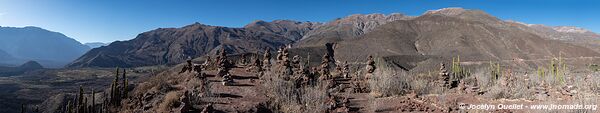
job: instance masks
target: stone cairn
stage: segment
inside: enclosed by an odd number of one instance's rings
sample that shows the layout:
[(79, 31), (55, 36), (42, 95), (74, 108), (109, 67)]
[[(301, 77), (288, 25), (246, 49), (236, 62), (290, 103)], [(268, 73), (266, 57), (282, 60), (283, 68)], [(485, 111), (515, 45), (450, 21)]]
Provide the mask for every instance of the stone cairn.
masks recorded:
[(283, 47), (279, 49), (277, 57), (278, 67), (278, 72), (279, 70), (281, 74), (279, 74), (277, 75), (283, 76), (284, 80), (289, 80), (290, 77), (293, 73), (292, 69), (291, 62), (289, 59), (289, 54), (287, 48)]
[(347, 61), (345, 61), (342, 65), (343, 69), (342, 67), (342, 76), (345, 78), (350, 78), (350, 72), (349, 65)]
[(449, 73), (445, 68), (445, 64), (441, 63), (440, 64), (440, 74), (439, 72), (440, 77), (438, 82), (439, 82), (442, 87), (446, 88), (450, 88), (451, 86), (450, 77)]
[(186, 72), (192, 72), (194, 67), (193, 66), (191, 57), (190, 59), (189, 57), (186, 61), (186, 65), (183, 67), (179, 73), (180, 74)]
[(322, 61), (319, 69), (320, 78), (318, 79), (322, 80), (326, 80), (331, 79), (331, 75), (329, 69), (330, 68), (329, 63), (330, 61), (329, 56), (330, 55), (326, 54), (322, 57)]
[(548, 85), (543, 81), (542, 80), (539, 86), (538, 84), (538, 86), (534, 88), (535, 92), (535, 94), (538, 100), (543, 100), (547, 97), (550, 96), (549, 93), (549, 89), (550, 89)]
[(365, 77), (366, 79), (370, 79), (371, 75), (374, 73), (375, 69), (376, 69), (374, 60), (372, 56), (370, 54), (367, 59), (367, 63), (366, 61), (367, 65), (366, 64), (367, 75)]
[(263, 67), (262, 68), (262, 63), (260, 59), (259, 60), (258, 56), (254, 56), (253, 58), (252, 56), (252, 61), (250, 65), (246, 68), (246, 71), (249, 72), (259, 73), (261, 72)]
[(222, 79), (224, 85), (228, 85), (233, 84), (234, 81), (233, 80), (231, 76), (231, 74), (229, 74), (229, 71), (233, 66), (229, 60), (227, 58), (226, 54), (227, 54), (225, 50), (223, 49), (222, 49), (217, 57), (217, 65), (218, 63), (217, 75), (223, 77), (223, 81)]
[(179, 73), (180, 74), (188, 72), (195, 72), (197, 77), (200, 77), (202, 78), (206, 75), (202, 72), (204, 69), (203, 70), (204, 66), (205, 65), (195, 64), (194, 63), (193, 65), (191, 57), (190, 59), (189, 57), (186, 61), (186, 63)]
[(211, 57), (209, 56), (208, 55), (205, 61), (202, 65), (203, 65), (205, 70), (214, 70), (216, 66), (214, 64), (216, 63), (213, 62)]
[(301, 57), (299, 55), (295, 55), (292, 59), (291, 61), (291, 65), (293, 69), (294, 73), (294, 74), (299, 75), (303, 73), (303, 66), (300, 62), (302, 61), (300, 61)]
[(239, 66), (247, 66), (249, 62), (248, 63), (247, 56), (248, 58), (247, 54), (242, 54), (241, 57), (238, 62), (239, 64)]
[(268, 49), (267, 47), (264, 53), (263, 58), (262, 64), (263, 68), (263, 69), (268, 70), (270, 70), (271, 66), (271, 55), (269, 47)]

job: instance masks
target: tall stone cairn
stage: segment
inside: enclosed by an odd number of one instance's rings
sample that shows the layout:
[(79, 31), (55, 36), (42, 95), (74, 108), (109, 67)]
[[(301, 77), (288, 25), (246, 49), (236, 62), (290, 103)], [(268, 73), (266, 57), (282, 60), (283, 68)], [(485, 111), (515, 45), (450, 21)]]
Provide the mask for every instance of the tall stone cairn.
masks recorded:
[(374, 60), (372, 56), (370, 54), (367, 59), (366, 66), (367, 74), (365, 76), (366, 79), (370, 79), (373, 74), (375, 70), (376, 69)]
[(279, 70), (281, 73), (280, 75), (284, 76), (284, 78), (287, 78), (293, 74), (291, 63), (291, 61), (289, 59), (289, 54), (287, 48), (279, 48), (281, 49), (277, 52), (279, 53), (277, 56), (279, 66)]
[(302, 68), (304, 68), (300, 62), (302, 61), (300, 61), (301, 57), (299, 55), (295, 55), (292, 59), (291, 61), (291, 65), (293, 69), (294, 73), (295, 74), (299, 75), (302, 74), (304, 69)]
[(263, 60), (262, 63), (263, 69), (268, 70), (270, 70), (271, 66), (271, 62), (270, 59), (271, 61), (271, 56), (270, 49), (268, 48), (266, 48), (263, 56)]
[(350, 72), (349, 65), (347, 61), (346, 61), (341, 65), (343, 66), (342, 70), (342, 74), (344, 78), (349, 78), (350, 76)]
[(450, 77), (448, 72), (445, 68), (445, 64), (441, 63), (440, 64), (440, 74), (439, 72), (440, 77), (439, 82), (441, 86), (446, 88), (450, 88)]
[(375, 64), (374, 60), (372, 56), (368, 56), (367, 63), (367, 73), (373, 73), (375, 70)]
[(329, 56), (330, 55), (326, 54), (322, 57), (322, 61), (319, 69), (320, 79), (322, 80), (326, 79), (330, 79), (331, 77), (331, 75), (329, 69), (329, 63), (330, 61)]
[(217, 62), (218, 66), (217, 64), (218, 70), (217, 68), (218, 72), (217, 75), (222, 77), (223, 76), (229, 73), (230, 68), (231, 70), (232, 65), (231, 63), (227, 58), (225, 49), (222, 49), (220, 52), (218, 57), (217, 58), (218, 61)]
[(256, 73), (261, 72), (263, 67), (262, 68), (262, 63), (260, 59), (260, 58), (257, 57), (259, 56), (254, 56), (253, 58), (252, 56), (252, 61), (251, 63), (246, 69), (247, 72), (254, 72)]
[(187, 72), (192, 72), (193, 68), (194, 67), (192, 63), (192, 59), (190, 58), (189, 57), (186, 61), (186, 65), (183, 67), (179, 73), (179, 74)]

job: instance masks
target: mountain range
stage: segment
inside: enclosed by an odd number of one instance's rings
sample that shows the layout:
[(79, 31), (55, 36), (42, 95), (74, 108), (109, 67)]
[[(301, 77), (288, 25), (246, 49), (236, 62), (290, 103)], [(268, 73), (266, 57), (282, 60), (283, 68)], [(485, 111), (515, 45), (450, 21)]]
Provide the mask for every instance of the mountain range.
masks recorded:
[(99, 47), (108, 45), (110, 43), (96, 42), (87, 42), (89, 43), (84, 43), (84, 45), (88, 46), (90, 48), (98, 48)]
[(88, 46), (84, 45), (77, 41), (60, 33), (46, 30), (38, 27), (0, 27), (0, 59), (0, 64), (5, 64), (9, 66), (15, 66), (32, 60), (38, 62), (45, 67), (57, 68), (61, 67), (79, 57), (90, 49)]
[[(381, 14), (353, 15), (325, 23), (309, 22), (302, 22), (287, 20), (278, 20), (267, 22), (258, 20), (240, 28), (235, 28), (205, 25), (197, 23), (179, 28), (161, 28), (139, 34), (135, 39), (124, 41), (118, 41), (106, 46), (93, 49), (68, 65), (68, 67), (130, 67), (165, 64), (178, 64), (190, 57), (198, 57), (206, 55), (211, 55), (222, 48), (231, 53), (260, 53), (266, 48), (273, 49), (282, 46), (291, 45), (295, 48), (305, 48), (324, 47), (324, 43), (337, 43), (335, 56), (347, 61), (359, 61), (370, 55), (396, 59), (421, 59), (419, 60), (404, 61), (398, 65), (412, 67), (422, 61), (434, 62), (428, 58), (443, 59), (458, 56), (473, 60), (500, 60), (552, 58), (564, 53), (565, 57), (595, 56), (600, 55), (594, 51), (595, 44), (585, 40), (598, 40), (600, 35), (577, 27), (550, 26), (527, 24), (518, 22), (501, 20), (480, 10), (470, 10), (459, 8), (445, 8), (437, 10), (431, 10), (419, 16), (408, 16), (400, 14), (385, 15)], [(524, 67), (530, 67), (534, 65), (529, 63), (516, 63)]]

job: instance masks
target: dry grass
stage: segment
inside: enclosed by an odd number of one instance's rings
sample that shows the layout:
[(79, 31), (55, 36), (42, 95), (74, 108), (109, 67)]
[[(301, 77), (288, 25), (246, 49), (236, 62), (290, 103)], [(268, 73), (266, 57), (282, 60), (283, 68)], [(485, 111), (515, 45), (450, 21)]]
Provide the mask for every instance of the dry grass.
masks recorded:
[(281, 78), (274, 72), (265, 72), (265, 76), (262, 77), (263, 82), (263, 86), (267, 89), (265, 93), (267, 94), (270, 99), (269, 104), (270, 102), (269, 108), (270, 106), (271, 111), (277, 111), (287, 113), (321, 113), (326, 111), (326, 107), (324, 105), (324, 101), (326, 98), (326, 89), (316, 86), (311, 86), (300, 88), (295, 88), (293, 81), (287, 81)]
[(382, 61), (379, 57), (376, 61), (376, 69), (371, 78), (368, 82), (369, 82), (372, 93), (378, 96), (383, 96), (385, 97), (395, 95), (402, 95), (407, 93), (411, 86), (410, 85), (410, 81), (414, 80), (412, 76), (409, 76), (406, 72), (402, 71), (396, 71), (401, 69), (397, 67), (392, 64)]
[(180, 106), (179, 97), (182, 95), (177, 92), (170, 92), (166, 94), (162, 102), (159, 106), (158, 112), (162, 113), (166, 113), (171, 112), (172, 107), (173, 108), (176, 108)]

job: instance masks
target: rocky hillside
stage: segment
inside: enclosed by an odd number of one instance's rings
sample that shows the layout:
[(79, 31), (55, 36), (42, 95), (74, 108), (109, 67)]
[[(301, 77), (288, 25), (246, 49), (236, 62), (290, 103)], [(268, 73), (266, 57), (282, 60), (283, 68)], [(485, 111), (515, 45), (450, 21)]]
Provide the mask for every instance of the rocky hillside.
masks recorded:
[(130, 67), (163, 64), (172, 64), (179, 63), (190, 57), (196, 57), (212, 53), (214, 54), (216, 50), (223, 48), (229, 52), (234, 53), (255, 52), (264, 50), (264, 48), (274, 48), (291, 43), (298, 39), (309, 30), (313, 27), (313, 23), (307, 23), (282, 20), (270, 22), (257, 21), (248, 25), (243, 28), (233, 28), (205, 25), (197, 23), (180, 28), (162, 28), (150, 31), (140, 34), (134, 39), (126, 41), (120, 41), (114, 42), (109, 45), (93, 49), (67, 66), (70, 67)]
[(56, 68), (61, 67), (70, 62), (74, 60), (89, 50), (89, 47), (86, 46), (75, 40), (60, 33), (56, 32), (49, 31), (41, 28), (35, 27), (25, 27), (21, 28), (13, 27), (0, 27), (0, 37), (2, 37), (0, 40), (0, 49), (22, 61), (12, 65), (19, 65), (19, 64), (29, 60), (36, 60), (41, 64), (46, 67), (51, 67)]
[(84, 55), (75, 61), (68, 65), (68, 67), (126, 67), (150, 65), (163, 64), (172, 64), (179, 63), (189, 57), (195, 57), (205, 55), (211, 53), (224, 47), (227, 51), (235, 53), (252, 52), (256, 52), (261, 51), (265, 48), (273, 48), (289, 44), (298, 42), (297, 45), (308, 46), (320, 46), (325, 43), (338, 40), (341, 38), (358, 36), (368, 32), (380, 25), (396, 20), (413, 18), (399, 14), (384, 15), (382, 14), (370, 14), (368, 15), (353, 15), (348, 17), (335, 20), (326, 24), (309, 22), (299, 22), (287, 20), (276, 20), (271, 22), (267, 22), (259, 20), (251, 23), (241, 28), (232, 28), (216, 26), (210, 26), (197, 23), (180, 28), (162, 28), (140, 34), (133, 40), (117, 42), (113, 43), (108, 46), (94, 49)]
[[(419, 17), (409, 20), (401, 20), (388, 23), (356, 39), (339, 42), (335, 51), (335, 56), (342, 61), (359, 61), (365, 59), (369, 55), (384, 57), (400, 60), (398, 65), (406, 67), (414, 67), (419, 65), (430, 66), (434, 66), (444, 61), (450, 61), (451, 57), (456, 57), (460, 56), (463, 61), (483, 62), (484, 61), (511, 61), (510, 65), (526, 68), (537, 68), (534, 62), (520, 61), (518, 60), (545, 59), (556, 58), (560, 56), (565, 57), (592, 57), (600, 55), (591, 49), (555, 40), (551, 40), (511, 25), (511, 23), (500, 20), (481, 11), (475, 10), (469, 10), (454, 8), (449, 8), (445, 9), (430, 11)], [(434, 60), (439, 58), (443, 60)]]
[(369, 14), (365, 15), (359, 14), (352, 15), (344, 18), (340, 18), (324, 24), (317, 26), (306, 35), (299, 41), (296, 45), (303, 47), (316, 46), (321, 46), (325, 44), (325, 43), (341, 41), (342, 40), (355, 38), (361, 35), (369, 32), (381, 25), (394, 21), (399, 20), (407, 20), (415, 17), (407, 16), (398, 13), (394, 13), (389, 15), (377, 14)]
[[(112, 43), (111, 45), (94, 49), (70, 64), (69, 67), (130, 67), (163, 64), (173, 64), (180, 63), (189, 57), (196, 57), (214, 53), (217, 49), (224, 48), (230, 53), (261, 52), (265, 48), (273, 48), (290, 44), (304, 51), (317, 53), (312, 55), (319, 55), (324, 52), (312, 50), (325, 50), (320, 48), (327, 43), (339, 43), (339, 52), (337, 56), (351, 58), (347, 60), (363, 59), (367, 54), (351, 55), (363, 52), (375, 55), (400, 57), (410, 59), (416, 57), (428, 59), (432, 57), (448, 59), (453, 56), (461, 56), (474, 60), (501, 60), (524, 59), (536, 59), (557, 57), (559, 52), (567, 56), (595, 56), (599, 53), (587, 51), (597, 47), (590, 44), (583, 45), (564, 43), (579, 39), (596, 40), (598, 35), (582, 29), (570, 27), (546, 27), (501, 20), (480, 10), (468, 10), (460, 8), (446, 8), (428, 11), (422, 15), (416, 17), (399, 14), (382, 15), (384, 14), (353, 15), (324, 23), (300, 22), (285, 20), (277, 20), (272, 22), (258, 21), (253, 22), (241, 28), (233, 28), (195, 24), (179, 28), (162, 28), (140, 34), (133, 40)], [(523, 67), (531, 67), (532, 64), (522, 63)]]
[(522, 29), (527, 31), (532, 32), (543, 37), (551, 39), (569, 41), (587, 41), (598, 40), (600, 39), (600, 35), (597, 34), (588, 30), (582, 28), (569, 26), (549, 26), (538, 24), (526, 24), (521, 22), (507, 21), (509, 22), (513, 22), (523, 26), (514, 25)]

